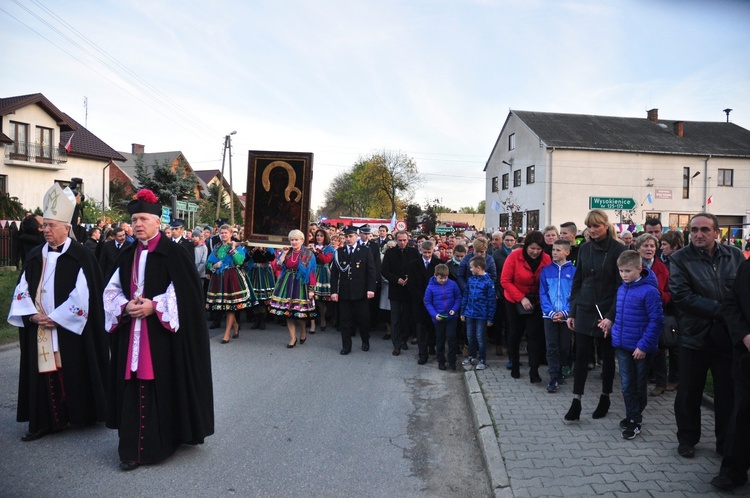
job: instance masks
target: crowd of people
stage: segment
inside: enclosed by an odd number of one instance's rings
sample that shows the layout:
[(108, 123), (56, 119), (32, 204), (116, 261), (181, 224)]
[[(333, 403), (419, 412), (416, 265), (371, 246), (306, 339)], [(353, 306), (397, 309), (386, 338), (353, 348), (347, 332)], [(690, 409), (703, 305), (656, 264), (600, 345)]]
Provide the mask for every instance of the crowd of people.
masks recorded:
[[(523, 337), (528, 355), (528, 381), (541, 384), (540, 367), (547, 365), (547, 392), (554, 393), (573, 376), (572, 400), (564, 419), (568, 424), (580, 420), (588, 372), (601, 364), (601, 388), (592, 418), (607, 417), (618, 369), (626, 412), (618, 425), (625, 440), (639, 435), (648, 399), (674, 390), (677, 453), (691, 459), (701, 436), (701, 403), (708, 370), (712, 373), (715, 407), (716, 452), (723, 456), (721, 470), (711, 483), (724, 490), (745, 484), (750, 463), (750, 429), (744, 423), (750, 412), (750, 264), (738, 249), (720, 243), (719, 219), (709, 213), (695, 214), (686, 233), (664, 229), (659, 219), (646, 219), (644, 233), (616, 232), (605, 211), (594, 209), (586, 215), (582, 232), (573, 221), (522, 234), (507, 230), (467, 237), (460, 234), (412, 234), (385, 226), (339, 227), (311, 224), (307, 233), (292, 229), (287, 248), (253, 247), (243, 242), (242, 230), (223, 221), (186, 231), (182, 220), (160, 227), (158, 204), (146, 192), (130, 205), (131, 223), (92, 228), (82, 245), (68, 239), (66, 218), (45, 209), (44, 219), (29, 223), (24, 269), (8, 321), (34, 333), (23, 335), (18, 421), (30, 421), (24, 442), (36, 439), (69, 423), (87, 424), (102, 420), (119, 431), (122, 468), (127, 470), (166, 458), (179, 443), (197, 444), (214, 431), (207, 328), (224, 328), (221, 345), (239, 338), (243, 320), (251, 323), (250, 329), (265, 329), (268, 320), (283, 324), (290, 335), (285, 348), (298, 347), (330, 325), (341, 334), (341, 356), (350, 354), (357, 334), (361, 351), (369, 352), (372, 333), (382, 329), (395, 357), (416, 345), (418, 365), (426, 365), (434, 356), (440, 370), (487, 369), (487, 354), (508, 355), (506, 366), (515, 382), (521, 378)], [(202, 403), (186, 406), (173, 397), (179, 391)], [(195, 359), (187, 366), (178, 357), (187, 352)], [(99, 329), (110, 333), (109, 349)]]

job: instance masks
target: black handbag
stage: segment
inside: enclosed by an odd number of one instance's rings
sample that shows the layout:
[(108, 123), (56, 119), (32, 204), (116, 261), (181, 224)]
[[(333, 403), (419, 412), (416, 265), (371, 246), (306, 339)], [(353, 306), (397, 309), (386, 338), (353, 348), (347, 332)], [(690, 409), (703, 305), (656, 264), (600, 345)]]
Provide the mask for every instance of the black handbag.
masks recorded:
[(515, 303), (516, 309), (518, 314), (521, 315), (529, 315), (533, 313), (534, 308), (530, 309), (532, 310), (527, 310), (523, 307), (522, 303), (518, 302), (520, 303)]
[(665, 349), (673, 348), (678, 345), (677, 330), (677, 323), (674, 316), (665, 316), (665, 319), (662, 333), (659, 339), (659, 349)]

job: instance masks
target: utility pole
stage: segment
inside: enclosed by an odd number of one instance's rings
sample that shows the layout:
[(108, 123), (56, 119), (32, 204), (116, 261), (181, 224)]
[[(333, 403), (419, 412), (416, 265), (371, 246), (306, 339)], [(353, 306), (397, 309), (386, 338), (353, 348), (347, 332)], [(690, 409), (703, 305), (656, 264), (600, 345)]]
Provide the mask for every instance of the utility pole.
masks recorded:
[(229, 173), (230, 179), (229, 183), (231, 187), (230, 198), (230, 225), (234, 226), (235, 222), (234, 201), (233, 183), (232, 172), (232, 158), (231, 141), (231, 137), (228, 144), (229, 154)]
[[(232, 176), (231, 169), (231, 136), (237, 133), (236, 131), (232, 131), (231, 133), (225, 136), (221, 170), (219, 178), (219, 186), (217, 198), (216, 213), (215, 218), (218, 220), (222, 198), (222, 192), (224, 177), (224, 169), (227, 152), (229, 148), (230, 180), (230, 188), (232, 180), (231, 177)], [(233, 191), (230, 191), (231, 223), (234, 224), (233, 194)]]
[(83, 104), (85, 112), (85, 122), (84, 126), (87, 127), (88, 109), (88, 97), (86, 96), (84, 96)]

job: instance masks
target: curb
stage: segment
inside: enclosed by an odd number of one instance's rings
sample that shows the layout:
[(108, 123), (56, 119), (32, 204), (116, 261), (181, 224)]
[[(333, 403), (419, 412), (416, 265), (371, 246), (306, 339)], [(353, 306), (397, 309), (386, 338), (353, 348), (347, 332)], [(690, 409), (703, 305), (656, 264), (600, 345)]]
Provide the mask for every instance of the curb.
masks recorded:
[(485, 467), (494, 497), (500, 498), (513, 497), (513, 492), (510, 486), (508, 474), (496, 435), (493, 423), (475, 372), (471, 370), (464, 372), (464, 377), (467, 397), (470, 404), (476, 433)]

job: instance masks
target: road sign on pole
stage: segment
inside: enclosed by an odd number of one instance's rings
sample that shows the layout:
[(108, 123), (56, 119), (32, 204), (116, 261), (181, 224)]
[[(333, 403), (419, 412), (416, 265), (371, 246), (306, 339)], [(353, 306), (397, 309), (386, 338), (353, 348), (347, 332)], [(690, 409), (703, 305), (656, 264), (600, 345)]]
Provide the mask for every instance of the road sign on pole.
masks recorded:
[(636, 208), (636, 203), (634, 199), (630, 198), (608, 197), (594, 197), (590, 197), (589, 208), (592, 209), (615, 210), (630, 210)]

